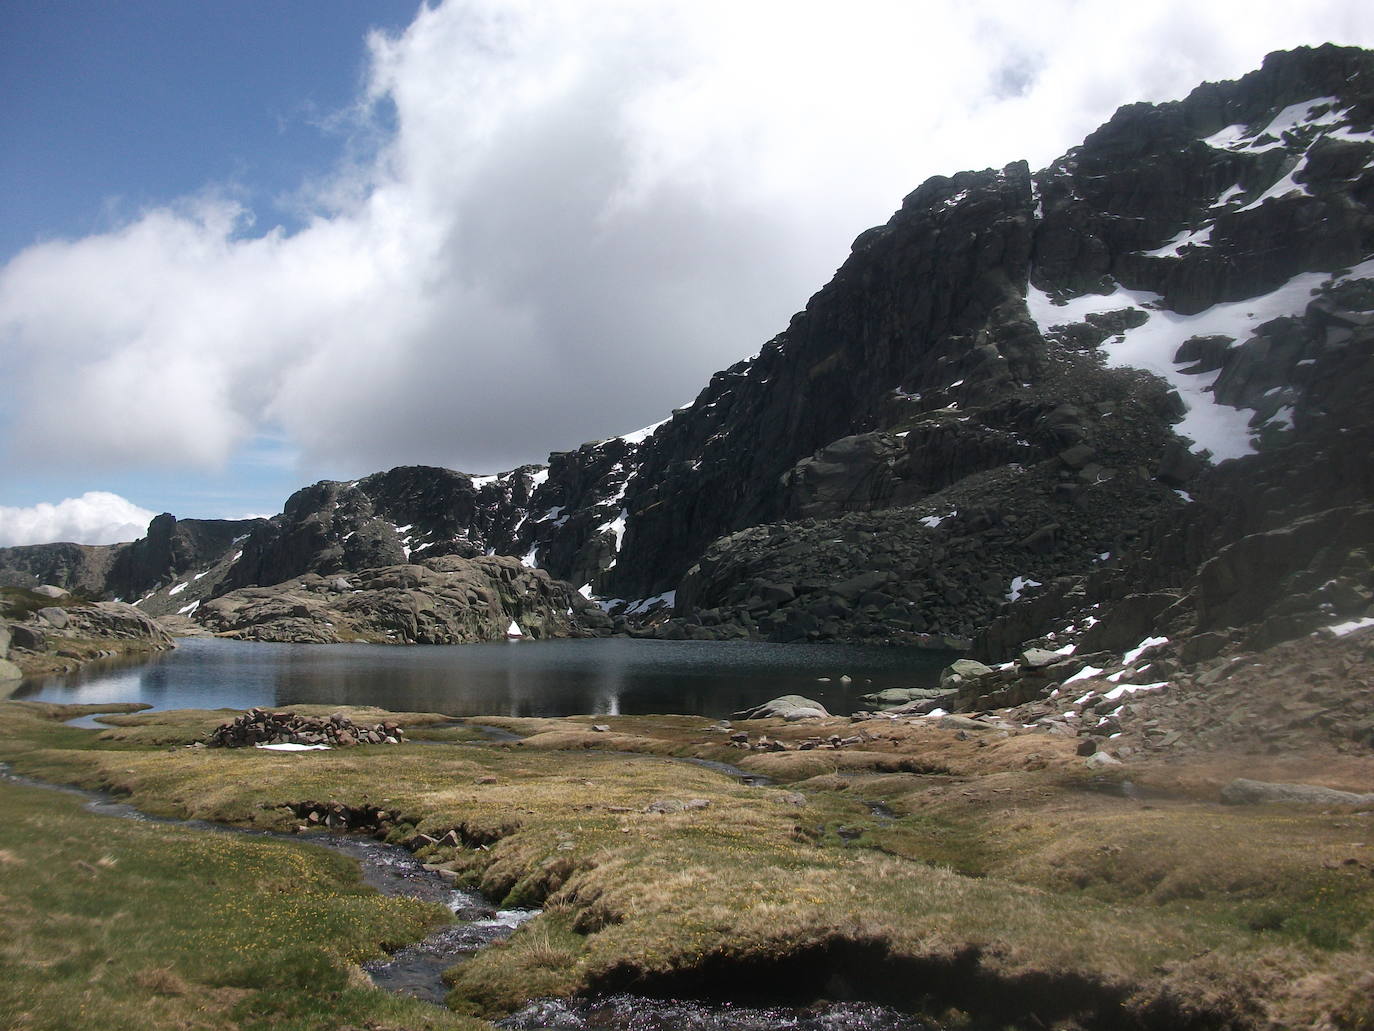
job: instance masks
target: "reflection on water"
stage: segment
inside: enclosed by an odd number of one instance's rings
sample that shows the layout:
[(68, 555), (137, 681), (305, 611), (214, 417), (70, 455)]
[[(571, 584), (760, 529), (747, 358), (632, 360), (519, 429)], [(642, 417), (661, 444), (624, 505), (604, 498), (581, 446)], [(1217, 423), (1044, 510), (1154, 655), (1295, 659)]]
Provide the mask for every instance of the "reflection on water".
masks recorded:
[(820, 701), (836, 714), (862, 707), (860, 695), (888, 687), (931, 685), (950, 656), (916, 649), (876, 648), (829, 644), (769, 644), (749, 642), (671, 642), (622, 639), (509, 642), (453, 646), (307, 645), (245, 643), (207, 638), (183, 639), (176, 650), (133, 665), (100, 662), (71, 675), (26, 681), (15, 697), (69, 703), (146, 702), (157, 708), (272, 706), (303, 703), (373, 705), (398, 710), (445, 712), (454, 715), (559, 716), (577, 714), (689, 713), (718, 718), (782, 694), (799, 693)]

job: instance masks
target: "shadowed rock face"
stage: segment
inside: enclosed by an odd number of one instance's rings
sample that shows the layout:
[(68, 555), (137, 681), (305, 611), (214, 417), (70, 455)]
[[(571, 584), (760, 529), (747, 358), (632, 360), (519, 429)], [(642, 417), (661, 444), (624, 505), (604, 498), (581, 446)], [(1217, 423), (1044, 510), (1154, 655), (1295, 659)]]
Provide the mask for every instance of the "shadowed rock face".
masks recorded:
[(221, 559), (237, 541), (246, 540), (253, 531), (266, 525), (266, 520), (178, 520), (167, 512), (152, 519), (145, 536), (134, 542), (97, 546), (62, 543), (0, 548), (0, 585), (28, 587), (52, 583), (87, 596), (135, 599), (184, 574), (198, 570)]
[[(977, 638), (980, 651), (997, 656), (1075, 613), (1106, 619), (1105, 637), (1129, 636), (1144, 617), (1218, 634), (1256, 623), (1265, 641), (1312, 622), (1283, 608), (1286, 592), (1350, 612), (1370, 586), (1360, 563), (1372, 499), (1367, 446), (1374, 383), (1374, 265), (1374, 177), (1374, 54), (1326, 45), (1268, 56), (1262, 68), (1235, 82), (1202, 85), (1181, 102), (1130, 105), (1049, 167), (1033, 174), (1024, 163), (927, 180), (885, 224), (860, 234), (836, 276), (755, 356), (714, 375), (693, 403), (654, 428), (551, 455), (549, 463), (485, 477), (428, 467), (401, 467), (349, 483), (321, 482), (294, 494), (281, 514), (228, 545), (219, 527), (154, 524), (147, 539), (108, 553), (65, 546), (0, 562), (12, 577), (51, 568), (42, 580), (113, 585), (162, 584), (148, 611), (186, 611), (219, 595), (300, 578), (503, 554), (597, 595), (636, 599), (677, 590), (674, 636), (760, 636), (777, 640)], [(1216, 404), (1248, 413), (1234, 423), (1259, 452), (1213, 466), (1174, 431)], [(1114, 630), (1105, 609), (1129, 597), (1154, 599), (1124, 607)], [(1308, 584), (1318, 573), (1351, 589)], [(201, 578), (182, 580), (194, 555)]]

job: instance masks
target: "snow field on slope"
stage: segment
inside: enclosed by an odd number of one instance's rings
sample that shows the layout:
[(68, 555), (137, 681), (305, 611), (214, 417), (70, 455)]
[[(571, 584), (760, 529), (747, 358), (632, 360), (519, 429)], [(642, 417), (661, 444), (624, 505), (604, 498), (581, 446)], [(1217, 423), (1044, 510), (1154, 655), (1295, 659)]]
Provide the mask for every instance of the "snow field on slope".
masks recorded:
[[(1045, 292), (1029, 286), (1026, 306), (1043, 334), (1053, 326), (1082, 322), (1089, 314), (1100, 314), (1130, 307), (1144, 310), (1150, 318), (1142, 325), (1110, 339), (1099, 348), (1108, 367), (1133, 367), (1157, 373), (1179, 392), (1188, 410), (1176, 430), (1194, 440), (1195, 450), (1209, 450), (1216, 463), (1253, 452), (1250, 410), (1215, 404), (1209, 392), (1220, 372), (1187, 375), (1172, 359), (1181, 343), (1194, 336), (1227, 335), (1239, 345), (1251, 337), (1258, 326), (1280, 316), (1301, 315), (1312, 297), (1312, 291), (1333, 276), (1327, 272), (1302, 273), (1268, 294), (1236, 302), (1223, 302), (1195, 315), (1184, 315), (1162, 308), (1160, 295), (1120, 288), (1108, 295), (1089, 294), (1056, 306)], [(1374, 277), (1374, 259), (1357, 266), (1337, 279)]]

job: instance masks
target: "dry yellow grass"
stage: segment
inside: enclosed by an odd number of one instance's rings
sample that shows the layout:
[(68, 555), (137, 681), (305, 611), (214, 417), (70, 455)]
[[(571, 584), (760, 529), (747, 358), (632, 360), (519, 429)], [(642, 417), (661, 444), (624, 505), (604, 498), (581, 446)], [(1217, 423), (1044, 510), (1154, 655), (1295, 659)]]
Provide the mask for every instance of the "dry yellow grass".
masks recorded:
[[(1227, 808), (1190, 795), (1144, 800), (1103, 793), (1065, 740), (1033, 734), (968, 734), (890, 721), (824, 726), (869, 735), (860, 747), (799, 752), (743, 752), (698, 717), (597, 718), (612, 730), (595, 732), (589, 720), (488, 720), (535, 736), (520, 744), (441, 743), (291, 754), (151, 747), (157, 735), (205, 717), (153, 714), (120, 720), (120, 733), (70, 731), (31, 709), (0, 723), (0, 756), (41, 775), (115, 789), (150, 811), (289, 829), (298, 821), (281, 803), (316, 799), (383, 806), (394, 815), (393, 840), (457, 833), (465, 844), (420, 851), (501, 901), (549, 907), (502, 948), (490, 950), (454, 971), (452, 1005), (470, 1013), (503, 1013), (532, 995), (626, 986), (683, 987), (702, 971), (764, 971), (825, 958), (860, 989), (896, 979), (912, 998), (927, 994), (944, 1005), (1016, 1005), (1046, 1023), (1151, 1017), (1159, 1027), (1185, 1026), (1198, 1012), (1245, 1027), (1358, 1027), (1368, 1011), (1350, 990), (1353, 972), (1373, 966), (1374, 880), (1364, 862), (1374, 832), (1363, 814)], [(761, 789), (671, 757), (683, 755), (730, 760), (790, 782)], [(767, 723), (742, 725), (789, 741), (816, 735), (816, 728)], [(879, 799), (893, 816), (875, 815), (867, 803)]]

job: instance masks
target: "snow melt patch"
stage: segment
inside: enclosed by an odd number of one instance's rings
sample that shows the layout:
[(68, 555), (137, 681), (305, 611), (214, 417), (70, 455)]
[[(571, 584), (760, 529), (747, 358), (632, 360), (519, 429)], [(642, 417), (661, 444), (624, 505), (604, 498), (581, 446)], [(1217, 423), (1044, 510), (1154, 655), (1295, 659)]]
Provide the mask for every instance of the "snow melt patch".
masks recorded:
[(613, 534), (615, 542), (614, 548), (615, 554), (619, 554), (625, 531), (628, 512), (622, 508), (619, 515), (611, 521), (599, 527), (599, 531), (609, 531)]
[(254, 746), (259, 749), (288, 752), (295, 752), (311, 750), (329, 750), (331, 746), (323, 744), (305, 744), (293, 742), (285, 742), (281, 743), (258, 743)]
[(200, 604), (199, 599), (177, 610), (178, 615), (188, 616), (196, 611)]
[(1018, 600), (1026, 589), (1036, 587), (1042, 586), (1041, 582), (1032, 579), (1028, 577), (1016, 576), (1011, 582), (1009, 591), (1006, 596), (1007, 601), (1014, 602)]
[(1122, 663), (1128, 666), (1135, 662), (1145, 652), (1150, 649), (1168, 643), (1169, 639), (1165, 637), (1148, 637), (1135, 648), (1129, 651), (1123, 656)]
[(506, 633), (508, 638), (521, 638), (526, 636), (516, 621), (512, 618)]
[(1079, 680), (1092, 678), (1101, 674), (1105, 670), (1089, 665), (1085, 665), (1081, 670), (1067, 678), (1064, 682), (1065, 684), (1074, 682)]
[[(1027, 307), (1043, 333), (1052, 326), (1083, 321), (1086, 315), (1134, 307), (1150, 312), (1147, 322), (1102, 345), (1101, 351), (1108, 366), (1141, 368), (1159, 375), (1178, 391), (1188, 410), (1176, 429), (1193, 440), (1197, 449), (1209, 451), (1215, 463), (1254, 452), (1249, 411), (1214, 403), (1210, 391), (1220, 371), (1187, 375), (1172, 360), (1180, 344), (1194, 336), (1226, 335), (1241, 343), (1251, 337), (1258, 326), (1277, 317), (1303, 313), (1315, 289), (1329, 278), (1328, 272), (1301, 273), (1271, 293), (1243, 301), (1220, 303), (1196, 315), (1183, 315), (1161, 308), (1159, 295), (1119, 288), (1113, 294), (1078, 297), (1061, 306), (1053, 304), (1047, 294), (1032, 287), (1027, 292)], [(1338, 279), (1374, 277), (1374, 259), (1360, 264)]]
[(1127, 684), (1120, 685), (1106, 692), (1103, 697), (1108, 700), (1116, 700), (1125, 695), (1159, 690), (1169, 686), (1168, 681), (1141, 685)]
[(1175, 237), (1158, 248), (1144, 252), (1146, 256), (1155, 257), (1176, 257), (1180, 256), (1182, 249), (1186, 247), (1208, 246), (1213, 227), (1209, 225), (1196, 230), (1186, 229), (1179, 232)]
[[(1303, 125), (1319, 127), (1334, 125), (1343, 118), (1344, 110), (1339, 108), (1340, 101), (1333, 97), (1320, 97), (1290, 105), (1279, 112), (1263, 127), (1250, 132), (1245, 124), (1235, 122), (1201, 141), (1213, 149), (1245, 150), (1255, 154), (1283, 146), (1282, 134)], [(1319, 116), (1311, 117), (1309, 113), (1312, 109), (1327, 104), (1331, 109)], [(1274, 137), (1272, 141), (1263, 143), (1257, 141), (1266, 136)]]
[(958, 512), (952, 511), (942, 516), (935, 515), (923, 517), (918, 521), (924, 526), (931, 529), (939, 527), (944, 522), (954, 517)]
[(1326, 628), (1337, 637), (1343, 637), (1358, 630), (1374, 626), (1374, 617), (1366, 617), (1360, 619), (1344, 622), (1330, 626)]
[(675, 606), (676, 591), (672, 590), (650, 597), (639, 600), (630, 606), (626, 611), (626, 615), (635, 615), (644, 614), (657, 605), (661, 604), (670, 607)]
[(182, 582), (171, 588), (168, 593), (169, 597), (177, 594), (186, 589), (190, 582)]
[(642, 428), (629, 434), (624, 435), (617, 438), (629, 444), (637, 445), (642, 443), (650, 437), (660, 427), (670, 421), (671, 417), (665, 419)]

